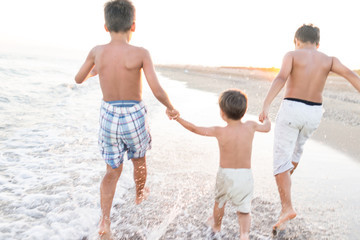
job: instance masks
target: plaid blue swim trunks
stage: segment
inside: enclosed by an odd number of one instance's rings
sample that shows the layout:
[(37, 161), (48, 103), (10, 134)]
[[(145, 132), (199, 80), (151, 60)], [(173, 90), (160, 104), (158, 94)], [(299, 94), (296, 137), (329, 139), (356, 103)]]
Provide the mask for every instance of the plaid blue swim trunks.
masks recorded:
[(147, 150), (151, 148), (151, 137), (147, 121), (147, 110), (145, 105), (141, 100), (140, 102), (134, 101), (122, 101), (108, 102), (102, 101), (100, 112), (100, 125), (99, 138), (98, 142), (102, 156), (107, 164), (114, 168), (118, 168), (123, 162), (126, 155), (128, 159), (144, 157)]

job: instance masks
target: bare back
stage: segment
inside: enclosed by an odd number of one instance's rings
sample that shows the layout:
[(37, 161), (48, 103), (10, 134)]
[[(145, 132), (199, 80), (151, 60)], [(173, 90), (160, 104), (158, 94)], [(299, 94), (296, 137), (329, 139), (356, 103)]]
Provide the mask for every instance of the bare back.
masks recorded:
[(298, 49), (294, 51), (289, 53), (292, 58), (292, 65), (290, 74), (288, 79), (285, 93), (285, 97), (302, 99), (304, 100), (322, 103), (322, 94), (328, 74), (331, 71), (333, 59), (330, 57), (314, 49), (302, 48), (304, 49)]
[(220, 154), (220, 167), (225, 168), (251, 168), (251, 160), (252, 144), (254, 136), (255, 130), (253, 126), (250, 122), (247, 122), (234, 125), (229, 125), (225, 127), (221, 127), (217, 136), (219, 146)]
[(125, 100), (135, 100), (140, 101), (142, 98), (141, 70), (143, 66), (144, 49), (133, 46), (127, 43), (117, 43), (110, 42), (109, 44), (98, 46), (94, 49), (95, 61), (95, 70), (99, 75), (100, 83), (104, 101)]

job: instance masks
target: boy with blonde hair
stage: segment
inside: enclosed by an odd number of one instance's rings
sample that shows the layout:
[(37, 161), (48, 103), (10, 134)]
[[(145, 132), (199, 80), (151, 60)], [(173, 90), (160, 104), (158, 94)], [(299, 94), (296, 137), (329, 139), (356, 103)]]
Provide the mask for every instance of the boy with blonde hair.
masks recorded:
[(294, 39), (295, 47), (295, 51), (290, 51), (284, 56), (282, 65), (280, 71), (274, 80), (264, 101), (262, 112), (259, 116), (260, 121), (265, 120), (268, 116), (269, 109), (272, 102), (286, 83), (285, 95), (276, 119), (273, 157), (274, 165), (274, 173), (280, 197), (282, 209), (278, 221), (273, 227), (273, 233), (276, 234), (277, 229), (284, 223), (296, 217), (296, 213), (292, 206), (291, 195), (291, 175), (297, 166), (303, 152), (303, 148), (306, 141), (313, 133), (319, 125), (323, 114), (322, 99), (322, 94), (327, 77), (330, 72), (334, 72), (348, 80), (359, 92), (360, 90), (360, 80), (359, 76), (345, 66), (336, 57), (330, 57), (323, 53), (318, 51), (320, 36), (320, 30), (311, 24), (307, 25), (304, 24), (296, 31)]
[(255, 132), (266, 132), (270, 131), (271, 123), (268, 118), (264, 119), (264, 123), (260, 124), (254, 121), (241, 122), (247, 108), (247, 96), (239, 90), (234, 89), (223, 92), (219, 98), (220, 114), (222, 118), (228, 125), (224, 127), (199, 127), (179, 117), (176, 120), (185, 128), (197, 134), (205, 136), (216, 137), (219, 146), (220, 154), (220, 166), (217, 174), (215, 194), (215, 203), (212, 216), (208, 219), (208, 223), (214, 232), (219, 232), (221, 229), (221, 224), (224, 213), (226, 201), (231, 201), (237, 210), (238, 221), (240, 226), (240, 239), (249, 239), (249, 235), (251, 220), (250, 214), (253, 191), (253, 178), (251, 170), (251, 160), (252, 144)]
[(146, 49), (128, 44), (135, 29), (135, 8), (129, 0), (114, 0), (106, 3), (104, 8), (105, 20), (105, 30), (110, 33), (111, 41), (107, 44), (94, 47), (90, 52), (75, 78), (76, 83), (80, 84), (90, 77), (98, 73), (103, 97), (100, 114), (99, 144), (102, 156), (106, 163), (106, 173), (101, 183), (100, 192), (102, 216), (99, 227), (99, 234), (105, 238), (109, 238), (111, 234), (110, 227), (110, 213), (116, 186), (122, 170), (124, 158), (132, 159), (134, 167), (134, 179), (136, 186), (136, 196), (135, 203), (140, 204), (146, 197), (149, 191), (145, 186), (147, 174), (146, 163), (146, 151), (151, 148), (151, 138), (147, 123), (147, 110), (142, 99), (142, 91), (141, 70), (143, 70), (147, 81), (155, 97), (167, 108), (166, 112), (170, 118), (179, 114), (172, 105), (166, 93), (161, 86), (156, 75), (150, 55)]

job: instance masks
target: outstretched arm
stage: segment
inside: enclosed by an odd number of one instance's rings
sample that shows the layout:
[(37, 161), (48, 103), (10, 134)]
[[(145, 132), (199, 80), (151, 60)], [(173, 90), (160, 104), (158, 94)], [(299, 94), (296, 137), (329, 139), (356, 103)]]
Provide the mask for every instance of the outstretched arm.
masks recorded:
[(263, 121), (262, 124), (260, 124), (256, 122), (254, 122), (255, 131), (262, 132), (269, 132), (271, 129), (271, 122), (267, 116)]
[(354, 72), (345, 66), (335, 57), (333, 57), (333, 62), (332, 66), (331, 71), (343, 77), (349, 81), (354, 87), (356, 89), (360, 92), (360, 77)]
[(96, 47), (89, 52), (89, 53), (84, 63), (81, 67), (79, 71), (75, 77), (75, 82), (79, 84), (83, 83), (84, 81), (90, 77), (97, 75), (92, 73), (96, 73), (96, 71), (92, 71), (95, 65), (95, 51)]
[(275, 97), (276, 97), (284, 86), (291, 72), (292, 68), (292, 63), (293, 59), (291, 53), (289, 52), (284, 56), (282, 66), (279, 73), (273, 81), (271, 86), (264, 101), (262, 110), (259, 116), (259, 121), (262, 122), (268, 117), (268, 114), (270, 106)]
[(179, 117), (175, 120), (177, 121), (185, 128), (190, 131), (197, 134), (204, 136), (209, 136), (213, 137), (216, 136), (216, 131), (217, 127), (200, 127), (193, 124), (185, 120), (180, 117)]
[(144, 53), (143, 62), (143, 69), (145, 76), (150, 88), (154, 95), (163, 105), (167, 107), (167, 111), (173, 112), (174, 108), (171, 103), (166, 92), (164, 91), (159, 82), (156, 74), (155, 71), (151, 57), (149, 53), (146, 49), (143, 49)]

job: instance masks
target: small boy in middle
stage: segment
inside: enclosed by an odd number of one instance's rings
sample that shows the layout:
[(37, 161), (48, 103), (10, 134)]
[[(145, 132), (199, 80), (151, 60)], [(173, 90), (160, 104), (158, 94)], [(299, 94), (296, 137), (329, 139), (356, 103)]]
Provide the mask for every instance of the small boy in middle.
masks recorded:
[(220, 154), (220, 164), (217, 175), (215, 193), (215, 203), (212, 216), (208, 219), (207, 224), (211, 227), (213, 232), (219, 232), (221, 229), (221, 224), (224, 213), (226, 201), (231, 201), (236, 208), (240, 230), (240, 239), (249, 239), (251, 220), (250, 214), (253, 191), (253, 178), (251, 168), (251, 160), (252, 144), (255, 132), (269, 132), (271, 128), (271, 123), (267, 117), (262, 124), (252, 121), (243, 122), (242, 119), (247, 109), (247, 96), (239, 90), (235, 89), (231, 89), (222, 93), (219, 98), (220, 114), (222, 118), (228, 125), (224, 127), (199, 127), (179, 117), (175, 119), (185, 128), (194, 133), (204, 136), (216, 137), (219, 146)]

